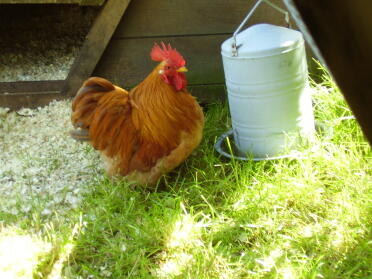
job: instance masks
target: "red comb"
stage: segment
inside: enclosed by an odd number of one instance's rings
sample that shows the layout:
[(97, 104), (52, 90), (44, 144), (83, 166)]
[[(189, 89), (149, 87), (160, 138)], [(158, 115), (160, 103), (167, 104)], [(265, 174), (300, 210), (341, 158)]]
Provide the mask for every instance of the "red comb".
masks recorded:
[(169, 60), (176, 65), (180, 67), (184, 66), (185, 65), (185, 61), (184, 59), (176, 49), (172, 49), (171, 45), (166, 46), (162, 41), (161, 44), (162, 48), (156, 43), (155, 42), (154, 46), (151, 51), (151, 59), (155, 61), (159, 61), (160, 62), (165, 60)]

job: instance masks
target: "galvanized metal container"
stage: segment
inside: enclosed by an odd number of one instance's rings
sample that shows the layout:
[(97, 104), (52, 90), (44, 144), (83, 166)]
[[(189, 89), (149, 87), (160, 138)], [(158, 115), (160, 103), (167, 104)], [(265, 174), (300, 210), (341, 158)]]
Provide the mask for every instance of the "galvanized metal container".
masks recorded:
[(295, 147), (301, 138), (308, 138), (312, 136), (315, 130), (311, 96), (308, 84), (308, 74), (303, 35), (296, 30), (268, 24), (259, 24), (250, 27), (240, 33), (235, 35), (224, 42), (221, 47), (221, 51), (224, 69), (235, 144), (241, 154), (251, 153), (255, 159), (282, 155)]

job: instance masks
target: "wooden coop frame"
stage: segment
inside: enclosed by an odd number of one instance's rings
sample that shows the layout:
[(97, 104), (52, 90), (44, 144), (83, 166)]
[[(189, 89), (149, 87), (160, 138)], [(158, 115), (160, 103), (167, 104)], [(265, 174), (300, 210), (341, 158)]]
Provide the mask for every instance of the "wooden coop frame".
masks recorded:
[[(188, 77), (189, 83), (188, 88), (195, 97), (201, 102), (214, 102), (224, 100), (226, 96), (220, 48), (221, 43), (230, 36), (256, 0), (234, 0), (228, 3), (224, 0), (187, 0), (164, 1), (160, 0), (139, 0), (133, 1), (125, 0), (0, 0), (0, 4), (10, 3), (25, 4), (44, 3), (90, 5), (102, 5), (101, 9), (92, 26), (80, 51), (71, 68), (66, 80), (0, 82), (0, 105), (14, 109), (22, 107), (36, 107), (45, 105), (54, 100), (66, 99), (72, 97), (85, 79), (92, 75), (104, 77), (125, 88), (131, 88), (140, 82), (151, 70), (154, 66), (154, 62), (150, 60), (148, 54), (154, 42), (169, 42), (185, 56), (189, 70)], [(263, 6), (257, 12), (250, 23), (269, 22), (274, 24), (285, 25), (285, 21), (283, 16), (267, 6)], [(283, 7), (281, 0), (270, 0), (278, 5)]]
[[(4, 82), (0, 82), (0, 105), (14, 109), (22, 107), (36, 107), (45, 105), (54, 100), (72, 98), (85, 79), (92, 75), (104, 77), (125, 88), (133, 87), (145, 77), (154, 66), (147, 55), (154, 41), (171, 42), (184, 54), (190, 70), (188, 74), (189, 83), (188, 88), (201, 102), (216, 102), (226, 98), (223, 72), (220, 54), (220, 44), (231, 35), (256, 0), (190, 0), (186, 1), (182, 0), (167, 1), (161, 0), (118, 0), (0, 0), (0, 4), (69, 4), (102, 6), (65, 80)], [(323, 2), (302, 0), (269, 0), (273, 3), (285, 9), (283, 2), (290, 3), (299, 9), (292, 14), (301, 14), (310, 32), (315, 34), (314, 38), (328, 65), (369, 140), (372, 143), (370, 78), (368, 69), (371, 59), (370, 51), (372, 43), (370, 18), (368, 12), (372, 6), (371, 0), (361, 0), (356, 4), (347, 2), (339, 4), (338, 0), (330, 0), (325, 10)], [(281, 25), (286, 25), (283, 17), (266, 5), (259, 8), (249, 24), (264, 22)], [(350, 68), (356, 69), (350, 78)], [(122, 18), (128, 7), (130, 11)], [(346, 29), (348, 36), (343, 35)]]
[[(32, 81), (4, 82), (0, 82), (0, 105), (15, 109), (22, 107), (35, 107), (48, 104), (50, 101), (64, 99), (73, 96), (83, 81), (91, 75), (93, 71), (109, 42), (115, 30), (127, 8), (130, 0), (107, 0), (102, 9), (95, 20), (70, 70), (66, 80)], [(0, 4), (68, 4), (91, 5), (103, 5), (105, 0), (0, 0)]]

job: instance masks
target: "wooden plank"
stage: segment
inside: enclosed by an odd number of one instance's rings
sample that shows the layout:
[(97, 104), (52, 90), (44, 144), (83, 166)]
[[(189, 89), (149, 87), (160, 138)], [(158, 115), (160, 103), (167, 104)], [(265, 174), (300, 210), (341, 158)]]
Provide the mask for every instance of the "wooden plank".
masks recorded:
[(80, 5), (91, 6), (99, 6), (104, 4), (105, 0), (80, 0)]
[(105, 77), (113, 82), (122, 86), (129, 87), (135, 86), (145, 78), (150, 73), (157, 63), (151, 60), (149, 54), (152, 47), (155, 41), (169, 43), (178, 50), (182, 54), (186, 61), (186, 65), (189, 70), (187, 77), (189, 84), (224, 84), (224, 77), (220, 52), (220, 44), (231, 35), (207, 35), (204, 36), (170, 37), (131, 39), (112, 40), (108, 48), (92, 75)]
[[(119, 25), (114, 35), (114, 38), (142, 37), (145, 36), (149, 37), (183, 35), (208, 34), (219, 34), (232, 33), (240, 23), (256, 1), (257, 0), (186, 0), (174, 0), (170, 1), (158, 0), (137, 0), (131, 2), (125, 17)], [(264, 2), (256, 11), (252, 18), (249, 20), (248, 25), (261, 22), (283, 25), (285, 24), (284, 16), (280, 13), (272, 8)], [(282, 0), (270, 0), (274, 3), (284, 8)]]
[(221, 102), (226, 101), (227, 94), (226, 91), (225, 84), (216, 84), (214, 85), (211, 84), (207, 85), (190, 85), (187, 87), (191, 94), (196, 98), (199, 103), (217, 103)]
[(7, 107), (13, 109), (18, 109), (22, 107), (28, 107), (33, 108), (46, 105), (53, 100), (58, 100), (62, 98), (62, 96), (59, 92), (65, 82), (62, 80), (58, 80), (54, 81), (34, 81), (12, 82), (0, 82), (0, 107)]
[(321, 1), (293, 0), (301, 16), (334, 78), (340, 88), (363, 130), (370, 143), (372, 144), (372, 112), (371, 108), (372, 100), (372, 85), (371, 72), (372, 58), (371, 54), (372, 44), (372, 31), (371, 33), (372, 19), (370, 12), (372, 9), (372, 3), (370, 0), (350, 1), (341, 1), (335, 0)]
[[(54, 100), (59, 100), (64, 99), (67, 97), (60, 94), (58, 90), (52, 91), (34, 92), (30, 92), (28, 88), (27, 91), (23, 92), (11, 93), (0, 94), (0, 107), (7, 107), (13, 110), (19, 109), (23, 107), (34, 108), (47, 105)], [(192, 85), (188, 86), (188, 90), (192, 93), (191, 94), (197, 98), (198, 102), (203, 103), (212, 103), (221, 102), (226, 100), (226, 92), (224, 84), (218, 84), (214, 85)]]
[(36, 93), (30, 94), (32, 93), (16, 94), (0, 94), (0, 106), (4, 106), (1, 104), (7, 104), (3, 107), (7, 107), (13, 110), (21, 109), (22, 107), (33, 108), (41, 107), (47, 105), (54, 100), (58, 100), (62, 99), (62, 95), (58, 92), (45, 92), (43, 93)]
[(64, 80), (56, 80), (52, 81), (29, 81), (7, 82), (0, 82), (0, 94), (24, 94), (28, 92), (30, 93), (37, 92), (55, 92), (60, 91), (61, 88), (64, 83)]
[(64, 95), (73, 96), (84, 80), (90, 76), (104, 51), (129, 3), (131, 0), (108, 0), (92, 26), (82, 47), (72, 67), (66, 80), (66, 83), (61, 92)]
[(0, 0), (0, 4), (74, 4), (85, 5), (96, 6), (101, 5), (103, 4), (105, 0)]

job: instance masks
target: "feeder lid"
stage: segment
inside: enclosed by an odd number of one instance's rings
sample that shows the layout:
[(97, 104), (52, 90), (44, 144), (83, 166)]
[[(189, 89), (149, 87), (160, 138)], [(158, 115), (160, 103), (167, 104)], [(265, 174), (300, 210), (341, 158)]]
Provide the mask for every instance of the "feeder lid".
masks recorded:
[[(276, 55), (293, 49), (302, 44), (304, 40), (301, 32), (291, 29), (279, 26), (268, 24), (258, 24), (252, 26), (237, 34), (236, 39), (236, 44), (238, 48), (238, 57), (250, 57), (254, 58), (259, 57)], [(232, 37), (223, 42), (221, 49), (222, 56), (232, 57), (232, 47), (233, 37)]]

